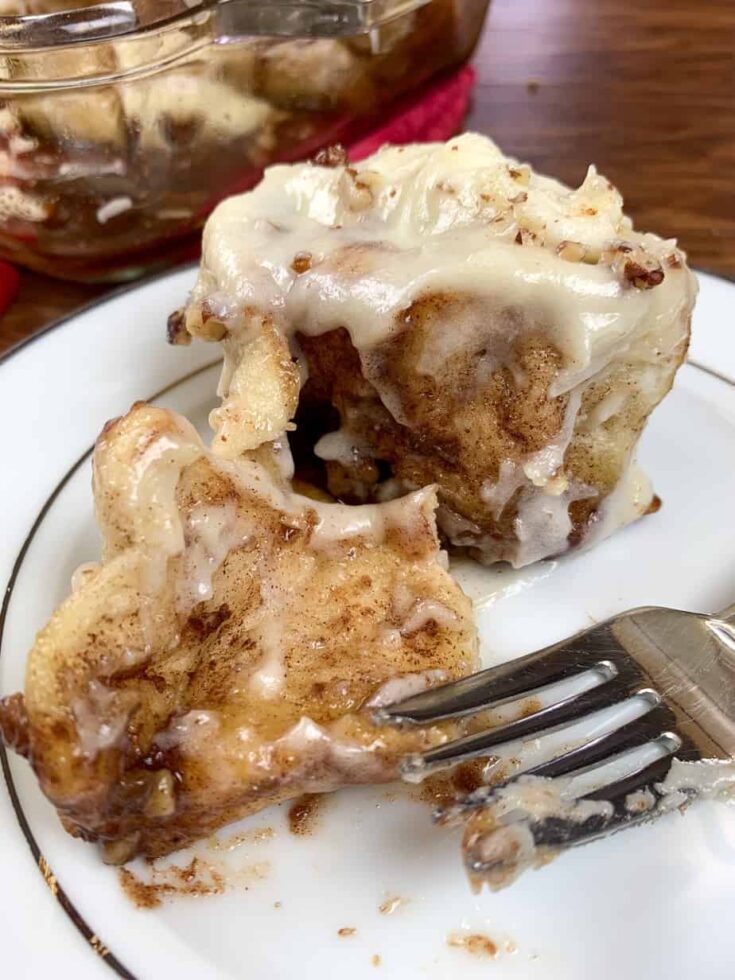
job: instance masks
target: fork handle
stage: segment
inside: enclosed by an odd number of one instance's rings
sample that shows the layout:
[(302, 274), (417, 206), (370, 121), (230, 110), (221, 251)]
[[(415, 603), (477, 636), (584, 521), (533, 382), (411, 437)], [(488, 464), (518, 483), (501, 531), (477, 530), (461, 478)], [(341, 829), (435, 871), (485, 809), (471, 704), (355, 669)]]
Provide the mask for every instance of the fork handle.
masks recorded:
[(735, 602), (721, 611), (715, 614), (715, 618), (735, 625)]

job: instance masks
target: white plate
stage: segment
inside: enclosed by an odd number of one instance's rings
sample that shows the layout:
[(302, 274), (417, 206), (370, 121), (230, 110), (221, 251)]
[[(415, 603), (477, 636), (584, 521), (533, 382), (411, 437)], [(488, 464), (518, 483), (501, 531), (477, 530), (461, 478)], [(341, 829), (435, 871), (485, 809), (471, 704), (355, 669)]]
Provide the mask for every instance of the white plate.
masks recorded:
[[(239, 882), (220, 897), (177, 899), (153, 911), (138, 911), (121, 891), (116, 871), (102, 865), (95, 848), (67, 837), (23, 760), (8, 756), (0, 786), (0, 951), (3, 977), (110, 977), (109, 967), (134, 978), (309, 978), (340, 977), (441, 978), (453, 976), (582, 980), (589, 978), (732, 978), (735, 959), (735, 811), (713, 804), (572, 852), (499, 894), (472, 895), (462, 872), (456, 838), (431, 826), (426, 806), (401, 793), (389, 803), (384, 788), (346, 791), (328, 800), (314, 835), (296, 838), (286, 830), (286, 808), (275, 808), (244, 822), (244, 827), (273, 827), (272, 840), (247, 841), (227, 856)], [(0, 364), (0, 416), (3, 420), (0, 581), (10, 581), (1, 634), (0, 693), (21, 688), (26, 653), (36, 630), (67, 591), (71, 569), (97, 552), (86, 453), (104, 420), (125, 411), (133, 400), (166, 390), (157, 400), (203, 422), (214, 388), (216, 349), (206, 345), (170, 349), (163, 340), (166, 315), (181, 301), (194, 278), (186, 269), (101, 301), (16, 350)], [(664, 501), (663, 509), (585, 555), (517, 574), (474, 572), (469, 586), (497, 592), (478, 612), (489, 657), (519, 655), (623, 608), (649, 602), (712, 611), (733, 601), (735, 590), (735, 335), (732, 330), (735, 285), (703, 275), (692, 353), (699, 366), (687, 365), (645, 433), (640, 455)], [(448, 934), (460, 931), (483, 933), (499, 945), (493, 962), (446, 944)], [(378, 910), (389, 893), (409, 900), (388, 917)], [(50, 887), (38, 871), (42, 853)]]

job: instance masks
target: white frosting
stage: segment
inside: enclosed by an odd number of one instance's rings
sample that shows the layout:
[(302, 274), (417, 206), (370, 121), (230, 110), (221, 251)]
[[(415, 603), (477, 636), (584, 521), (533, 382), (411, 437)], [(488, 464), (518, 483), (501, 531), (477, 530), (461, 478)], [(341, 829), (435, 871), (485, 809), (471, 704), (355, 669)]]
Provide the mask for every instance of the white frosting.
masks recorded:
[(101, 567), (99, 562), (93, 561), (89, 561), (81, 564), (76, 568), (72, 574), (71, 585), (72, 592), (77, 592), (94, 576)]
[(375, 708), (383, 707), (401, 701), (418, 694), (447, 681), (448, 677), (445, 671), (438, 669), (406, 674), (392, 678), (383, 684), (366, 703), (366, 707)]
[(100, 224), (105, 224), (112, 219), (129, 210), (133, 207), (133, 200), (128, 196), (118, 196), (107, 201), (97, 209), (96, 214), (97, 219)]
[[(581, 403), (583, 391), (580, 387), (570, 392), (562, 426), (558, 432), (546, 446), (536, 452), (531, 454), (522, 465), (524, 476), (536, 487), (545, 488), (562, 465), (565, 454), (571, 440)], [(558, 496), (560, 491), (567, 488), (552, 488), (550, 491), (553, 496)]]
[(165, 750), (170, 748), (182, 746), (189, 752), (197, 751), (198, 746), (216, 736), (220, 726), (219, 712), (207, 710), (193, 710), (172, 720), (167, 729), (156, 734), (155, 741), (157, 746)]
[(494, 791), (491, 806), (493, 816), (501, 823), (515, 821), (521, 817), (537, 823), (551, 818), (566, 819), (582, 823), (594, 815), (611, 816), (613, 811), (611, 802), (579, 799), (573, 788), (573, 780), (569, 777), (559, 777), (553, 778), (521, 775), (507, 785)]
[(298, 779), (306, 792), (329, 792), (342, 785), (345, 773), (349, 773), (352, 782), (383, 782), (392, 764), (382, 759), (379, 750), (385, 746), (383, 740), (377, 735), (373, 743), (360, 744), (336, 735), (307, 717), (303, 718), (271, 745), (260, 746), (257, 751), (258, 763), (267, 770), (274, 752), (288, 750), (300, 759), (300, 770), (291, 778)]
[(418, 631), (431, 622), (448, 629), (458, 629), (461, 625), (455, 612), (443, 603), (433, 599), (417, 599), (414, 603), (400, 630), (401, 636), (408, 636)]
[[(113, 428), (114, 436), (109, 442), (107, 432), (103, 431), (96, 448), (93, 475), (94, 492), (100, 525), (106, 530), (105, 546), (106, 556), (132, 540), (163, 561), (169, 557), (180, 553), (184, 547), (184, 532), (176, 502), (176, 490), (183, 469), (203, 455), (205, 450), (195, 429), (183, 417), (171, 415), (166, 418), (167, 425), (155, 433), (155, 437), (143, 440), (137, 428), (123, 429)], [(114, 513), (114, 520), (107, 521), (107, 507)], [(160, 584), (152, 580), (149, 590), (156, 591)], [(160, 567), (152, 577), (160, 577)]]
[(378, 544), (383, 542), (388, 531), (392, 528), (404, 529), (409, 532), (417, 520), (429, 521), (433, 528), (435, 500), (435, 491), (433, 487), (428, 487), (404, 497), (382, 503), (353, 506), (308, 500), (309, 507), (317, 513), (318, 521), (312, 533), (312, 542), (317, 549), (327, 548), (335, 543), (355, 537), (368, 538), (374, 543)]
[(476, 875), (493, 890), (501, 889), (514, 881), (524, 869), (543, 864), (550, 856), (548, 847), (536, 845), (533, 827), (547, 820), (555, 819), (582, 824), (595, 815), (607, 821), (613, 814), (613, 805), (606, 800), (579, 800), (571, 789), (572, 781), (567, 777), (548, 778), (533, 776), (520, 776), (507, 785), (494, 791), (487, 810), (493, 825), (477, 834), (468, 829), (464, 844), (470, 873)]
[(175, 747), (185, 756), (208, 756), (212, 761), (210, 777), (214, 793), (219, 787), (218, 780), (224, 780), (227, 786), (233, 775), (232, 765), (240, 773), (244, 764), (254, 773), (261, 772), (265, 779), (282, 769), (284, 758), (291, 757), (295, 763), (286, 776), (281, 774), (282, 784), (297, 783), (303, 792), (326, 792), (339, 788), (344, 782), (347, 773), (351, 782), (381, 782), (393, 773), (393, 764), (384, 758), (385, 738), (377, 733), (373, 741), (361, 743), (339, 735), (304, 716), (274, 741), (265, 741), (249, 726), (240, 726), (235, 733), (223, 733), (218, 713), (211, 711), (192, 711), (172, 722), (167, 730), (156, 735), (155, 744), (164, 749)]
[(538, 493), (533, 494), (525, 491), (519, 503), (517, 515), (514, 520), (514, 527), (517, 543), (506, 553), (501, 553), (498, 557), (506, 557), (516, 567), (522, 567), (546, 557), (558, 555), (568, 548), (568, 538), (572, 530), (572, 523), (569, 514), (569, 505), (574, 501), (591, 495), (588, 490), (573, 488), (560, 494)]
[(664, 805), (668, 797), (676, 807), (682, 802), (688, 802), (693, 797), (735, 801), (735, 759), (725, 760), (702, 760), (698, 762), (686, 762), (675, 758), (667, 775), (663, 782), (657, 785), (657, 789), (664, 794)]
[(177, 606), (181, 612), (188, 612), (195, 604), (211, 599), (213, 594), (213, 576), (229, 552), (243, 543), (243, 530), (238, 526), (236, 505), (233, 500), (221, 505), (198, 504), (187, 516), (187, 535), (188, 544), (183, 557), (184, 570), (180, 581)]
[(504, 460), (501, 464), (499, 478), (495, 483), (486, 482), (481, 489), (481, 496), (490, 506), (493, 516), (497, 519), (516, 492), (530, 483), (535, 488), (541, 489), (541, 493), (524, 493), (520, 499), (514, 525), (517, 542), (509, 550), (502, 541), (498, 546), (491, 542), (484, 549), (489, 560), (508, 558), (516, 568), (565, 551), (572, 526), (568, 511), (570, 503), (596, 494), (582, 485), (571, 486), (564, 475), (557, 476), (562, 466), (565, 454), (571, 440), (582, 400), (583, 385), (570, 392), (562, 426), (556, 436), (543, 448), (526, 456), (522, 462)]
[(298, 601), (297, 597), (300, 590), (313, 572), (314, 560), (312, 556), (303, 555), (297, 567), (292, 569), (292, 577), (287, 587), (275, 587), (266, 575), (261, 582), (261, 603), (259, 619), (255, 627), (258, 635), (262, 657), (257, 668), (250, 677), (249, 685), (258, 696), (265, 698), (275, 698), (284, 688), (286, 681), (285, 643), (284, 639), (283, 614), (285, 608), (290, 604)]
[(656, 804), (656, 798), (649, 788), (645, 788), (628, 794), (625, 799), (625, 806), (629, 813), (640, 814), (645, 813), (653, 809)]
[(597, 512), (595, 522), (588, 531), (583, 543), (583, 548), (591, 547), (612, 534), (616, 529), (634, 521), (647, 511), (653, 496), (653, 492), (650, 481), (633, 456), (629, 461), (618, 484), (608, 496), (603, 499)]
[(107, 428), (100, 437), (94, 453), (93, 484), (98, 522), (104, 533), (104, 559), (108, 559), (131, 544), (137, 545), (146, 556), (141, 568), (140, 607), (146, 650), (151, 650), (155, 631), (154, 603), (165, 584), (169, 559), (182, 553), (185, 546), (185, 536), (176, 498), (177, 488), (183, 469), (198, 459), (205, 451), (197, 432), (185, 418), (171, 414), (167, 419), (168, 424), (155, 433), (155, 437), (144, 439), (136, 426), (126, 426), (124, 419), (112, 424), (114, 435), (108, 438)]
[(321, 437), (314, 446), (314, 452), (317, 457), (327, 461), (336, 461), (348, 466), (360, 458), (360, 447), (355, 444), (354, 437), (348, 432), (343, 429), (338, 429)]
[[(675, 252), (674, 243), (634, 232), (622, 211), (622, 197), (592, 168), (577, 191), (520, 166), (483, 136), (468, 134), (446, 143), (383, 149), (351, 170), (305, 165), (271, 167), (256, 190), (221, 203), (205, 227), (202, 268), (192, 298), (195, 303), (220, 293), (227, 296), (231, 309), (267, 308), (282, 315), (282, 330), (316, 335), (340, 325), (347, 328), (357, 349), (367, 349), (396, 331), (395, 315), (423, 293), (448, 290), (482, 296), (507, 308), (515, 304), (537, 309), (539, 319), (553, 332), (568, 361), (559, 392), (588, 377), (656, 320), (667, 329), (686, 297), (675, 276), (667, 276), (657, 289), (638, 290), (621, 283), (608, 264), (597, 262), (606, 242), (624, 236), (660, 258)], [(565, 239), (584, 243), (586, 262), (565, 262), (555, 251)], [(295, 255), (308, 246), (312, 267), (300, 274), (290, 268)], [(537, 235), (532, 243), (519, 248), (515, 239), (521, 230)], [(443, 345), (462, 341), (443, 335)]]
[(75, 699), (71, 706), (75, 721), (81, 750), (84, 757), (93, 758), (100, 752), (115, 745), (126, 731), (130, 705), (123, 705), (120, 694), (96, 680), (91, 680), (88, 686), (86, 696)]
[[(448, 357), (462, 348), (485, 349), (474, 365), (478, 384), (503, 365), (518, 373), (512, 351), (521, 331), (540, 333), (559, 351), (563, 360), (548, 396), (570, 395), (563, 425), (546, 446), (517, 463), (506, 462), (481, 488), (491, 514), (497, 517), (519, 488), (531, 491), (517, 520), (518, 548), (488, 558), (508, 557), (517, 565), (566, 550), (570, 523), (565, 508), (587, 488), (565, 484), (561, 468), (576, 425), (595, 428), (622, 410), (626, 397), (613, 390), (586, 419), (578, 416), (585, 387), (621, 362), (634, 367), (638, 387), (662, 396), (661, 364), (684, 344), (696, 285), (674, 243), (635, 231), (623, 212), (621, 195), (593, 167), (575, 191), (506, 157), (487, 137), (468, 133), (446, 143), (386, 148), (353, 167), (303, 164), (271, 167), (255, 191), (222, 202), (205, 225), (201, 271), (188, 307), (193, 321), (206, 304), (226, 326), (226, 364), (219, 391), (233, 419), (252, 417), (253, 372), (237, 359), (254, 346), (259, 324), (266, 321), (289, 343), (296, 358), (295, 333), (315, 336), (343, 326), (368, 366), (372, 350), (406, 328), (404, 315), (413, 303), (430, 294), (468, 295), (473, 301), (452, 315), (451, 329), (430, 331), (416, 362), (416, 372), (439, 376)], [(317, 446), (322, 458), (349, 463), (357, 450), (346, 432), (325, 435)], [(269, 391), (269, 409), (274, 425), (257, 427), (252, 438), (262, 438), (293, 415), (288, 399), (274, 380)], [(405, 422), (398, 392), (380, 383), (377, 392), (397, 422)], [(616, 505), (607, 508), (606, 527), (646, 510)], [(477, 534), (468, 527), (457, 532), (477, 546)], [(231, 430), (223, 454), (239, 450)]]

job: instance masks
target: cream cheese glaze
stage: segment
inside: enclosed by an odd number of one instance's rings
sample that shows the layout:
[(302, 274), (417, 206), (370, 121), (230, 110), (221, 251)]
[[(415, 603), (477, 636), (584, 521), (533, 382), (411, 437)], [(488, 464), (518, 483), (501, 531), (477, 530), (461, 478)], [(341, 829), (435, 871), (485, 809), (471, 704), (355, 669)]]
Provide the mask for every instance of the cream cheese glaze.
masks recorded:
[[(107, 560), (134, 543), (143, 553), (140, 569), (140, 599), (148, 646), (155, 626), (150, 612), (168, 582), (171, 559), (179, 558), (174, 584), (177, 614), (184, 619), (198, 603), (212, 600), (214, 576), (230, 553), (251, 543), (258, 545), (265, 533), (253, 513), (238, 508), (233, 497), (220, 504), (198, 502), (183, 516), (176, 496), (183, 469), (208, 454), (196, 430), (181, 416), (170, 413), (153, 414), (160, 423), (159, 431), (119, 425), (102, 433), (95, 453), (94, 486), (98, 517), (105, 536), (104, 556)], [(263, 698), (277, 697), (285, 682), (285, 647), (281, 622), (286, 609), (295, 605), (315, 570), (317, 559), (328, 560), (331, 552), (350, 541), (359, 547), (381, 546), (391, 529), (408, 537), (421, 536), (434, 521), (435, 491), (430, 487), (385, 503), (354, 507), (312, 500), (290, 490), (276, 466), (273, 474), (258, 460), (242, 458), (235, 461), (217, 460), (218, 467), (244, 492), (257, 495), (292, 523), (294, 531), (308, 529), (311, 545), (290, 568), (287, 582), (263, 561), (259, 576), (261, 603), (249, 623), (262, 649), (262, 661), (249, 680), (253, 690)], [(460, 624), (455, 612), (435, 599), (411, 594), (404, 608), (394, 601), (405, 635), (423, 628), (430, 620), (451, 628)], [(86, 568), (77, 572), (79, 588), (92, 570)]]
[[(223, 405), (213, 413), (214, 451), (231, 458), (282, 431), (294, 416), (298, 389), (308, 374), (300, 343), (343, 327), (359, 355), (362, 372), (397, 426), (415, 428), (402, 385), (385, 377), (385, 350), (410, 327), (410, 310), (428, 296), (471, 297), (442, 327), (428, 331), (410, 368), (414, 375), (441, 381), (446, 365), (465, 351), (473, 355), (468, 398), (504, 370), (510, 371), (520, 400), (528, 383), (516, 349), (523, 338), (542, 338), (561, 361), (545, 392), (548, 400), (566, 398), (563, 422), (540, 449), (489, 459), (486, 473), (469, 481), (487, 511), (476, 532), (466, 528), (479, 522), (454, 502), (441, 526), (456, 545), (471, 537), (475, 552), (487, 561), (506, 559), (518, 565), (564, 551), (574, 526), (568, 508), (576, 501), (598, 497), (590, 516), (597, 539), (646, 511), (652, 499), (641, 494), (629, 507), (598, 507), (614, 486), (627, 487), (632, 482), (618, 461), (616, 476), (594, 485), (565, 470), (564, 459), (579, 433), (593, 433), (597, 456), (603, 454), (606, 429), (634, 406), (639, 416), (622, 425), (618, 457), (633, 462), (632, 448), (646, 416), (668, 389), (676, 367), (684, 356), (696, 286), (675, 243), (633, 230), (617, 190), (592, 167), (575, 191), (505, 156), (488, 138), (470, 133), (445, 143), (385, 148), (360, 164), (330, 167), (307, 164), (271, 167), (255, 191), (222, 202), (206, 224), (200, 275), (186, 308), (185, 323), (191, 334), (224, 341), (225, 363), (220, 389)], [(323, 435), (316, 451), (345, 465), (364, 451), (364, 434), (344, 421), (339, 433)], [(516, 509), (511, 532), (499, 532), (493, 524), (510, 504)], [(450, 531), (453, 517), (466, 524), (459, 541)], [(395, 487), (408, 489), (411, 481), (397, 480)], [(437, 478), (444, 513), (448, 506)]]

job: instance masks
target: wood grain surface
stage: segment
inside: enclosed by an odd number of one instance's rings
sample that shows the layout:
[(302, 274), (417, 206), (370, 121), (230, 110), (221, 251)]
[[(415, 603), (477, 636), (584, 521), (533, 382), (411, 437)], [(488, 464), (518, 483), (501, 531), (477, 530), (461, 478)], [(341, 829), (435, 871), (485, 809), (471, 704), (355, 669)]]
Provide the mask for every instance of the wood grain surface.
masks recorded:
[[(623, 190), (627, 209), (639, 227), (679, 239), (696, 267), (735, 277), (735, 0), (644, 0), (633, 4), (620, 0), (493, 0), (487, 26), (475, 59), (480, 78), (467, 127), (492, 135), (503, 149), (572, 184), (579, 184), (590, 161)], [(0, 322), (0, 351), (104, 292), (106, 287), (65, 283), (23, 272), (19, 296)]]

